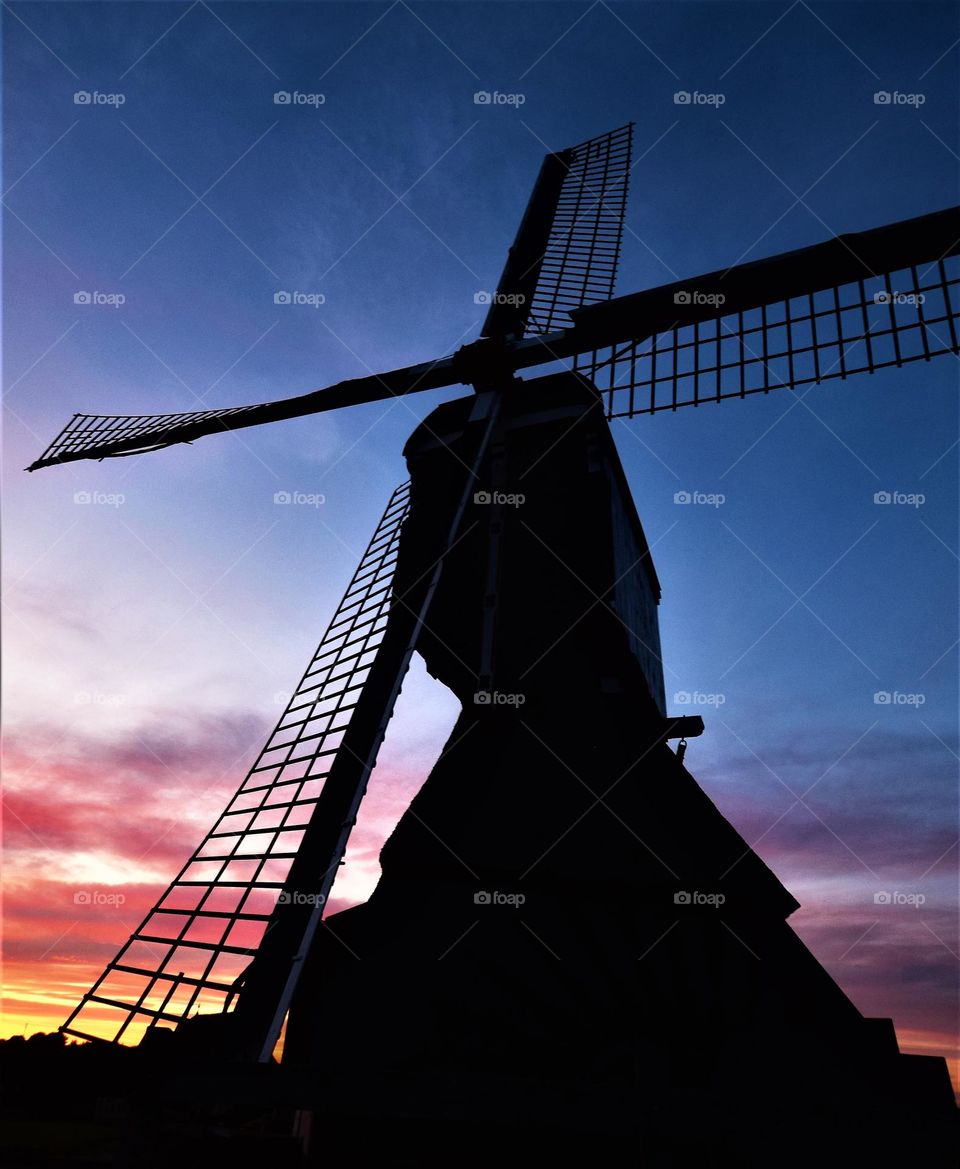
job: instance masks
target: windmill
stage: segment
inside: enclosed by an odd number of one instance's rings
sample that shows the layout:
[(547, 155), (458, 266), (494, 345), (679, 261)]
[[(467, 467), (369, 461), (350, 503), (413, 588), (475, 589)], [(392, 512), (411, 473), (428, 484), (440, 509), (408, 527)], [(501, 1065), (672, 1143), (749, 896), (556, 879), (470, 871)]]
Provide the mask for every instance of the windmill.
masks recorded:
[[(218, 433), (463, 384), (475, 393), (439, 408), (420, 426), (405, 449), (413, 478), (394, 492), (333, 618), (265, 748), (211, 830), (61, 1029), (77, 1039), (146, 1040), (168, 1027), (224, 1052), (268, 1063), (289, 1017), (288, 1047), (300, 1060), (336, 1020), (304, 988), (323, 984), (327, 935), (363, 935), (376, 909), (338, 930), (323, 922), (324, 909), (411, 657), (416, 649), (480, 720), (479, 759), (515, 726), (524, 703), (532, 726), (564, 703), (549, 675), (564, 668), (589, 680), (591, 718), (625, 729), (624, 760), (653, 759), (676, 786), (664, 802), (640, 810), (664, 821), (651, 831), (674, 879), (657, 892), (681, 897), (671, 816), (688, 816), (699, 859), (682, 859), (682, 877), (745, 860), (728, 884), (750, 907), (728, 920), (811, 985), (827, 977), (801, 947), (755, 925), (765, 915), (781, 924), (797, 904), (726, 823), (681, 767), (686, 736), (702, 732), (701, 719), (669, 716), (665, 703), (656, 612), (659, 584), (607, 422), (839, 379), (958, 352), (960, 207), (834, 238), (818, 245), (613, 299), (631, 167), (631, 124), (545, 157), (478, 339), (442, 358), (263, 404), (158, 416), (75, 416), (28, 471), (77, 460), (129, 456)], [(507, 805), (482, 831), (503, 837), (489, 857), (466, 831), (457, 847), (473, 860), (475, 897), (515, 896), (478, 888), (477, 879), (519, 875), (510, 850), (537, 814), (520, 792), (493, 785)], [(517, 602), (524, 574), (550, 573), (551, 557), (576, 564), (574, 591), (553, 590), (536, 613)], [(566, 709), (572, 758), (602, 774), (617, 751), (600, 748), (573, 701)], [(389, 847), (409, 871), (399, 884), (398, 906), (419, 887), (410, 856), (432, 846), (406, 817)], [(828, 1011), (841, 1028), (865, 1023), (831, 982)], [(583, 870), (597, 859), (572, 856), (558, 838), (553, 874), (571, 864)], [(874, 1027), (863, 1049), (889, 1056), (897, 1042)], [(449, 780), (426, 799), (452, 823)], [(518, 373), (559, 363), (565, 370), (524, 381)], [(610, 889), (625, 878), (616, 857), (603, 877)], [(532, 509), (519, 518), (521, 481), (528, 483)], [(537, 660), (525, 670), (515, 650), (523, 642)], [(639, 808), (618, 805), (617, 819), (633, 824)], [(558, 797), (558, 837), (562, 837), (563, 798)]]

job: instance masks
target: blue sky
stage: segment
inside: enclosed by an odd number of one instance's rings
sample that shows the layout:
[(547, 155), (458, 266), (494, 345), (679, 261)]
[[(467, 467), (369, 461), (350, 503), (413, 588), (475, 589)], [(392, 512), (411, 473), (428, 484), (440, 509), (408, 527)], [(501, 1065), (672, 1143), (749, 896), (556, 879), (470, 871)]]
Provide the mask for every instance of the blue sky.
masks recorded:
[[(179, 751), (204, 735), (226, 792), (320, 635), (392, 487), (404, 477), (400, 448), (420, 417), (458, 389), (217, 438), (145, 457), (21, 474), (71, 413), (164, 413), (266, 400), (442, 354), (475, 337), (483, 314), (473, 295), (494, 285), (543, 154), (634, 120), (635, 165), (618, 291), (629, 292), (951, 205), (957, 200), (957, 9), (928, 4), (462, 4), (11, 4), (5, 12), (5, 491), (8, 663), (7, 728), (18, 744), (82, 757), (139, 742), (176, 768)], [(722, 696), (702, 709), (709, 729), (687, 754), (692, 772), (804, 903), (796, 925), (864, 1010), (894, 1015), (919, 1049), (943, 1049), (951, 1010), (957, 725), (957, 361), (950, 357), (812, 390), (613, 424), (665, 591), (661, 613), (669, 702), (680, 691)], [(448, 698), (417, 674), (387, 744), (381, 807), (396, 811), (437, 750), (456, 712)], [(874, 911), (873, 893), (889, 886), (928, 893), (926, 909)], [(279, 490), (324, 494), (321, 508), (274, 505)], [(720, 508), (674, 504), (681, 490), (724, 494)], [(321, 307), (274, 304), (279, 289), (323, 295)], [(874, 505), (881, 490), (924, 495), (920, 507)], [(121, 306), (74, 304), (79, 290), (124, 296)], [(676, 105), (677, 90), (723, 95), (723, 104)], [(877, 690), (922, 696), (922, 704), (874, 704)], [(922, 96), (922, 103), (875, 105), (877, 90)], [(323, 95), (312, 103), (275, 105), (276, 91)], [(477, 90), (520, 96), (512, 103), (475, 105)], [(102, 97), (75, 105), (78, 90)]]

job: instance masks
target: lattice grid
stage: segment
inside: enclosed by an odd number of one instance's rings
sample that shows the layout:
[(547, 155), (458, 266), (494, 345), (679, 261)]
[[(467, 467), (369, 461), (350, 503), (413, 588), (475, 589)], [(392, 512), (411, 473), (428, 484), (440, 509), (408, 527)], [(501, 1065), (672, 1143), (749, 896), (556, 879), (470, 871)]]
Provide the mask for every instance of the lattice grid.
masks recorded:
[(569, 327), (568, 310), (611, 298), (613, 294), (619, 260), (630, 173), (633, 128), (632, 123), (571, 148), (574, 156), (563, 184), (532, 304), (526, 331), (529, 335)]
[(958, 352), (960, 255), (948, 258), (732, 314), (718, 316), (577, 357), (575, 367), (590, 378), (605, 397), (608, 418), (635, 416), (831, 380)]
[(210, 421), (231, 418), (262, 409), (258, 404), (238, 407), (162, 415), (134, 416), (110, 416), (75, 414), (38, 459), (38, 464), (56, 460), (70, 454), (92, 452), (94, 458), (97, 448), (111, 448), (112, 444), (143, 438), (143, 451), (156, 448), (176, 439), (178, 433), (189, 425)]
[(395, 490), (328, 629), (276, 727), (244, 781), (205, 838), (160, 899), (60, 1029), (77, 1038), (138, 1042), (147, 1030), (162, 1022), (174, 1025), (194, 1012), (213, 1013), (231, 1010), (245, 970), (257, 950), (307, 827), (385, 630), (401, 528), (409, 508), (409, 483)]

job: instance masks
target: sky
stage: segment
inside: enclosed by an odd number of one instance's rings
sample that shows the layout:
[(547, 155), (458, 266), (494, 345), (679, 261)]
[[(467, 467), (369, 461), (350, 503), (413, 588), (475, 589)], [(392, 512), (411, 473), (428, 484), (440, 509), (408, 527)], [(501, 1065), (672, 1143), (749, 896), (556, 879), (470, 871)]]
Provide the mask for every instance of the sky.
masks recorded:
[[(494, 286), (543, 154), (633, 121), (636, 151), (618, 292), (638, 290), (948, 206), (958, 197), (958, 10), (924, 3), (398, 3), (14, 3), (4, 6), (4, 581), (5, 1035), (56, 1027), (189, 855), (249, 766), (321, 635), (393, 487), (406, 476), (400, 449), (419, 419), (462, 387), (213, 438), (147, 456), (23, 473), (72, 413), (159, 414), (267, 400), (449, 353), (476, 336), (485, 310), (474, 298)], [(957, 1057), (957, 359), (950, 357), (812, 389), (612, 424), (663, 587), (661, 614), (668, 708), (706, 718), (685, 762), (705, 790), (801, 902), (792, 925), (864, 1014), (894, 1017), (903, 1050)], [(435, 759), (458, 711), (453, 699), (414, 663), (379, 761), (332, 908), (363, 900), (376, 882), (378, 848)], [(281, 492), (324, 497), (319, 505), (274, 503)], [(717, 505), (675, 503), (684, 492), (723, 498)], [(875, 504), (877, 492), (898, 493), (912, 502)], [(275, 304), (281, 290), (315, 303)], [(678, 105), (678, 91), (712, 97)]]

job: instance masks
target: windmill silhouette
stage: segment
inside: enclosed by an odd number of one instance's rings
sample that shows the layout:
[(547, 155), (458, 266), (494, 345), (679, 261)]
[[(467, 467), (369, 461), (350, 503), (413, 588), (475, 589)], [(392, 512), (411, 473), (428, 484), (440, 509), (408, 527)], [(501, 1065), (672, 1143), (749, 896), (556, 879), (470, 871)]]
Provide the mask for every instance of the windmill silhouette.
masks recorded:
[[(360, 1034), (358, 1053), (386, 1071), (375, 1083), (355, 1067), (337, 1107), (363, 1082), (369, 1115), (418, 1113), (404, 1086), (463, 1098), (508, 1082), (538, 1123), (567, 1107), (613, 1131), (636, 1104), (616, 1102), (623, 1083), (642, 1093), (648, 1148), (667, 1147), (684, 1124), (678, 1101), (690, 1052), (710, 1068), (713, 1133), (723, 1128), (741, 1159), (747, 1120), (724, 1083), (762, 1095), (773, 1127), (781, 1121), (766, 1088), (767, 1041), (792, 1044), (793, 1078), (778, 1080), (777, 1098), (810, 1091), (806, 1075), (855, 1078), (857, 1104), (877, 1122), (894, 1095), (910, 1099), (911, 1119), (945, 1112), (943, 1061), (901, 1056), (888, 1020), (864, 1020), (785, 924), (797, 904), (682, 768), (686, 738), (703, 732), (702, 720), (667, 713), (656, 614), (661, 589), (607, 421), (767, 393), (957, 353), (960, 207), (832, 239), (822, 244), (613, 299), (631, 167), (631, 124), (545, 158), (478, 339), (452, 355), (270, 403), (154, 417), (75, 416), (31, 468), (141, 453), (213, 434), (464, 383), (475, 393), (440, 406), (416, 429), (405, 450), (412, 479), (394, 492), (323, 639), (256, 763), (194, 854), (61, 1028), (78, 1039), (150, 1040), (170, 1025), (197, 1048), (268, 1063), (287, 1021), (284, 1064), (307, 1067)], [(443, 756), (383, 850), (383, 878), (368, 904), (323, 920), (324, 910), (413, 651), (464, 703)], [(522, 1057), (534, 1071), (522, 1083), (503, 1070)], [(562, 370), (524, 381), (518, 372), (561, 363)], [(812, 1133), (839, 1123), (825, 1103)], [(456, 1036), (458, 1055), (442, 1045), (441, 1032)]]

